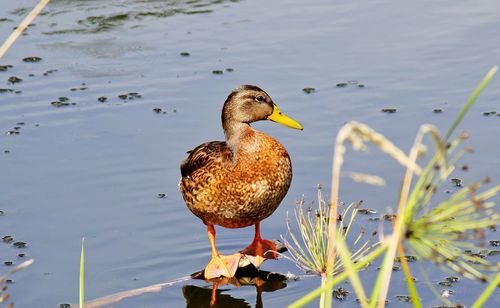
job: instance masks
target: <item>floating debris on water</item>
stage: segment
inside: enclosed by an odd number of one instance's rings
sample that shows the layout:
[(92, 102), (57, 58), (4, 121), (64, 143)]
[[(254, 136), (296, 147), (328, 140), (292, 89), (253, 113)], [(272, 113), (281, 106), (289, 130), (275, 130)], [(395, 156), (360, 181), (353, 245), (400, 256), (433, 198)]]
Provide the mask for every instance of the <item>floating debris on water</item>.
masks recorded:
[(167, 194), (165, 193), (159, 193), (158, 196), (158, 198), (163, 199), (167, 197)]
[(459, 278), (454, 276), (449, 276), (451, 277), (447, 277), (442, 281), (438, 282), (438, 285), (443, 286), (444, 286), (448, 287), (453, 286), (454, 283), (458, 282)]
[(7, 235), (3, 237), (2, 236), (2, 240), (7, 243), (11, 242), (12, 240), (13, 242), (13, 237), (11, 235)]
[(184, 57), (186, 57), (190, 56), (190, 53), (188, 52), (184, 52), (186, 51), (180, 53), (180, 55)]
[(23, 58), (23, 61), (26, 62), (32, 62), (30, 63), (38, 62), (42, 61), (42, 57), (32, 56), (30, 57)]
[(389, 221), (395, 221), (395, 220), (397, 217), (397, 215), (395, 214), (385, 214), (383, 217), (384, 220)]
[[(410, 255), (408, 256), (404, 256), (404, 259), (408, 262), (413, 262), (417, 261), (417, 257), (416, 256), (412, 256)], [(401, 257), (399, 256), (394, 258), (394, 262), (401, 262)]]
[(14, 92), (15, 91), (14, 89), (6, 88), (0, 88), (0, 93)]
[(350, 86), (355, 86), (359, 88), (364, 88), (365, 86), (366, 85), (362, 84), (357, 80), (347, 80), (349, 81), (337, 83), (336, 86), (336, 87), (340, 88), (344, 88)]
[(134, 99), (143, 98), (141, 97), (143, 96), (136, 92), (129, 92), (131, 93), (117, 95), (119, 96), (117, 97), (123, 100), (130, 100)]
[(162, 108), (158, 107), (157, 107), (153, 109), (154, 112), (158, 114), (163, 113), (167, 113), (165, 112), (164, 112)]
[(307, 88), (303, 88), (302, 91), (307, 94), (315, 93), (316, 91), (316, 89), (312, 87), (305, 87)]
[(6, 71), (14, 66), (10, 65), (0, 65), (0, 71)]
[(442, 296), (446, 298), (450, 297), (453, 293), (454, 295), (454, 291), (450, 289), (445, 289), (441, 291), (441, 296)]
[(4, 150), (4, 154), (10, 154), (10, 150)]
[(433, 109), (433, 113), (442, 113), (443, 111), (443, 109)]
[(19, 135), (20, 133), (19, 131), (15, 130), (10, 130), (5, 133), (8, 135)]
[(26, 256), (25, 255), (24, 253), (20, 253), (19, 252), (18, 257), (22, 258)]
[(451, 181), (454, 185), (458, 187), (462, 187), (463, 185), (463, 183), (461, 179), (457, 178), (452, 178)]
[(13, 262), (11, 261), (4, 261), (4, 265), (9, 266), (13, 265)]
[(51, 102), (51, 105), (55, 107), (64, 107), (69, 106), (76, 105), (76, 103), (72, 102), (63, 101), (57, 100), (59, 101), (55, 101)]
[(8, 82), (10, 82), (12, 84), (18, 83), (23, 81), (24, 80), (16, 76), (12, 76), (8, 78)]
[(71, 308), (71, 305), (67, 303), (63, 303), (58, 306), (61, 308)]
[(234, 69), (232, 68), (226, 68), (225, 71), (228, 72), (234, 72)]
[(212, 74), (217, 75), (222, 75), (223, 73), (223, 71), (221, 70), (214, 70), (213, 69)]
[(27, 244), (24, 242), (18, 241), (20, 242), (17, 242), (13, 243), (13, 247), (14, 246), (18, 248), (25, 248)]
[(484, 117), (485, 116), (489, 116), (497, 114), (496, 113), (496, 111), (491, 111), (487, 112), (483, 112)]
[(397, 295), (395, 296), (397, 300), (404, 302), (411, 302), (411, 296), (405, 295)]
[(53, 73), (59, 71), (56, 69), (51, 69), (53, 70), (49, 70), (43, 73), (43, 76), (47, 76)]
[(102, 97), (98, 97), (97, 100), (102, 103), (106, 102), (108, 98), (105, 96), (100, 96)]
[(374, 209), (368, 208), (360, 208), (362, 209), (358, 209), (358, 213), (366, 215), (370, 215), (375, 214), (378, 212)]
[(337, 289), (333, 289), (332, 291), (334, 298), (338, 299), (338, 300), (342, 301), (346, 299), (349, 293), (347, 290), (341, 287)]
[(490, 256), (495, 256), (500, 255), (500, 250), (491, 250), (489, 251), (488, 251), (487, 255)]
[(397, 109), (395, 108), (385, 108), (381, 109), (382, 112), (387, 113), (396, 113), (397, 111)]

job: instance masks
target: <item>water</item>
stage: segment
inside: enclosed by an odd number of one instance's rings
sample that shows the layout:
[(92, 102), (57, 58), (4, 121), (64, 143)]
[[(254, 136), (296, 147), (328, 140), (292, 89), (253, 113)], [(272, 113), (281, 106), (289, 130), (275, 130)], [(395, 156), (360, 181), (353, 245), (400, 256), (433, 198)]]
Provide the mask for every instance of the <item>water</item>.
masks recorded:
[[(86, 237), (86, 294), (89, 299), (181, 278), (204, 267), (211, 255), (204, 225), (186, 209), (178, 189), (179, 165), (186, 151), (205, 141), (223, 139), (219, 111), (228, 93), (239, 84), (255, 84), (265, 89), (284, 112), (300, 121), (306, 127), (302, 133), (268, 122), (254, 125), (280, 140), (288, 149), (294, 165), (294, 180), (282, 206), (262, 224), (264, 237), (275, 238), (286, 234), (285, 217), (303, 194), (308, 202), (314, 201), (318, 182), (329, 188), (332, 145), (337, 130), (348, 120), (363, 121), (387, 136), (407, 151), (420, 124), (429, 122), (445, 130), (484, 73), (500, 59), (500, 44), (497, 39), (500, 22), (500, 4), (494, 1), (459, 2), (453, 1), (406, 3), (379, 1), (361, 4), (350, 1), (141, 1), (123, 0), (110, 2), (61, 0), (53, 2), (1, 60), (0, 65), (10, 64), (14, 67), (0, 74), (0, 87), (23, 91), (19, 94), (0, 92), (0, 208), (2, 212), (0, 233), (29, 244), (22, 251), (1, 243), (0, 260), (21, 263), (18, 252), (36, 260), (33, 266), (15, 275), (9, 293), (18, 307), (55, 307), (61, 303), (76, 303), (78, 296), (78, 269), (81, 238)], [(496, 77), (460, 126), (472, 136), (467, 142), (476, 152), (462, 159), (471, 171), (456, 173), (466, 184), (490, 174), (497, 182), (500, 151), (498, 116), (483, 116), (482, 112), (498, 111), (500, 88)], [(383, 175), (388, 186), (379, 188), (356, 184), (344, 177), (341, 198), (347, 202), (364, 199), (364, 205), (383, 212), (395, 203), (403, 169), (373, 148), (368, 154), (350, 153), (344, 169)], [(319, 285), (319, 279), (309, 278), (296, 282), (287, 280), (285, 288), (259, 295), (254, 287), (221, 287), (228, 306), (272, 307), (283, 307)], [(181, 287), (205, 294), (211, 290), (202, 282), (190, 280), (151, 294), (123, 300), (118, 307), (179, 307), (186, 304)], [(36, 1), (4, 1), (0, 15), (0, 38), (5, 39)], [(252, 240), (253, 229), (229, 230), (218, 228), (218, 246), (223, 253), (239, 250)], [(461, 280), (453, 288), (451, 300), (470, 305), (485, 285)], [(407, 293), (400, 271), (395, 273), (390, 295), (391, 306), (403, 305), (393, 296)], [(289, 260), (265, 263), (265, 270), (302, 274)], [(417, 283), (426, 306), (440, 304), (421, 278)], [(433, 269), (430, 279), (437, 286), (447, 274)], [(74, 105), (57, 108), (50, 103), (67, 96)], [(355, 298), (349, 283), (341, 285), (351, 292), (343, 306), (353, 305)], [(123, 101), (117, 95), (136, 92), (143, 97)], [(40, 63), (26, 63), (21, 60), (29, 55), (44, 58)], [(369, 282), (378, 273), (374, 268), (363, 273)], [(340, 88), (335, 84), (356, 80), (363, 88), (353, 84)], [(361, 221), (368, 229), (377, 230), (378, 223)], [(8, 85), (7, 79), (15, 75), (24, 81)], [(381, 113), (381, 108), (398, 108), (395, 114)], [(3, 134), (21, 125), (20, 135)], [(450, 182), (438, 195), (444, 199), (446, 189), (455, 190)], [(307, 95), (301, 90), (313, 86), (317, 92)], [(493, 296), (488, 305), (497, 306), (499, 296)], [(490, 232), (487, 239), (498, 239), (498, 233)], [(103, 95), (108, 98), (104, 104), (96, 100)], [(433, 114), (435, 108), (443, 108), (443, 114)], [(223, 75), (213, 75), (212, 70), (223, 70)], [(160, 108), (167, 113), (154, 113), (153, 108)], [(0, 274), (9, 268), (3, 265)]]

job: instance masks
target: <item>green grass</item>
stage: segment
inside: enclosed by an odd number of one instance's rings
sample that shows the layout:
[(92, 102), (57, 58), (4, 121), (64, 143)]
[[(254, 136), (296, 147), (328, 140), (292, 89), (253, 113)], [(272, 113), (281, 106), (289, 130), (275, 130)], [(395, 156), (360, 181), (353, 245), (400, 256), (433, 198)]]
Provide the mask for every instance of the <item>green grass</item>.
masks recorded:
[[(385, 137), (364, 124), (355, 122), (348, 123), (341, 128), (336, 139), (333, 158), (331, 195), (329, 206), (316, 212), (317, 216), (314, 220), (302, 210), (295, 212), (301, 234), (302, 244), (289, 228), (292, 243), (286, 242), (294, 261), (302, 268), (322, 273), (322, 285), (289, 306), (301, 307), (320, 296), (320, 307), (331, 307), (331, 293), (334, 286), (349, 278), (362, 307), (383, 307), (388, 293), (395, 258), (399, 255), (409, 293), (414, 307), (423, 307), (409, 267), (405, 259), (405, 251), (409, 251), (421, 260), (429, 260), (445, 271), (457, 273), (465, 278), (491, 282), (473, 305), (478, 308), (490, 297), (499, 280), (500, 264), (490, 262), (472, 253), (465, 254), (463, 250), (480, 251), (479, 244), (483, 239), (486, 228), (500, 223), (500, 215), (492, 198), (500, 192), (500, 185), (484, 190), (483, 186), (491, 183), (489, 177), (460, 189), (446, 200), (437, 204), (432, 200), (439, 187), (448, 180), (455, 168), (455, 164), (466, 151), (458, 147), (467, 136), (461, 133), (456, 139), (449, 141), (459, 124), (499, 68), (495, 66), (486, 75), (461, 110), (443, 138), (434, 125), (425, 124), (420, 127), (409, 154), (405, 154)], [(399, 192), (399, 199), (392, 232), (384, 235), (377, 247), (370, 247), (361, 259), (355, 260), (356, 250), (351, 248), (342, 232), (344, 219), (338, 221), (341, 166), (344, 161), (345, 143), (350, 143), (355, 150), (364, 150), (370, 142), (407, 168)], [(358, 273), (369, 263), (383, 256), (382, 265), (372, 290), (368, 293)], [(430, 136), (435, 145), (435, 151), (423, 169), (417, 162), (424, 150), (423, 140), (426, 135)], [(366, 182), (383, 183), (377, 176), (357, 176)]]

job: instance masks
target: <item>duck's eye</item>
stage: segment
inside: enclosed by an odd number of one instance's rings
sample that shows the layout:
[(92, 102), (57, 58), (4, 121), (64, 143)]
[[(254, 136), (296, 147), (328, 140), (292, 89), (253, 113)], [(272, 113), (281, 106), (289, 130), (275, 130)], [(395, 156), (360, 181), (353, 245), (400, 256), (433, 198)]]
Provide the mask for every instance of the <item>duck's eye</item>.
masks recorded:
[(264, 96), (260, 95), (259, 94), (256, 98), (256, 100), (260, 102), (264, 102), (265, 100)]

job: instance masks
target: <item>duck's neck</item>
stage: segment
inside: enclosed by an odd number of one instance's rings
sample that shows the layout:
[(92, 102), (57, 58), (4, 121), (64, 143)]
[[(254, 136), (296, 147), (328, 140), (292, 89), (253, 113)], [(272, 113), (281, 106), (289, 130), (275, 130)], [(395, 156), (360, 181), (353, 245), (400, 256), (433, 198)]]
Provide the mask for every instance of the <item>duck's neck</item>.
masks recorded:
[(254, 130), (248, 123), (239, 122), (235, 121), (226, 121), (222, 123), (225, 136), (225, 140), (228, 146), (235, 155), (246, 147), (243, 146), (251, 140), (247, 140), (252, 137)]

